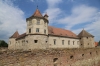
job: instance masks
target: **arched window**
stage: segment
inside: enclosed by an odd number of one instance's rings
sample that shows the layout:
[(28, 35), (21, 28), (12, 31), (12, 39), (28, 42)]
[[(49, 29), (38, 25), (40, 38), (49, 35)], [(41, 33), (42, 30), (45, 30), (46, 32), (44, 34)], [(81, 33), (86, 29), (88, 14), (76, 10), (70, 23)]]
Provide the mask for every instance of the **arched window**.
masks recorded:
[(40, 25), (40, 21), (41, 20), (37, 19), (37, 25)]

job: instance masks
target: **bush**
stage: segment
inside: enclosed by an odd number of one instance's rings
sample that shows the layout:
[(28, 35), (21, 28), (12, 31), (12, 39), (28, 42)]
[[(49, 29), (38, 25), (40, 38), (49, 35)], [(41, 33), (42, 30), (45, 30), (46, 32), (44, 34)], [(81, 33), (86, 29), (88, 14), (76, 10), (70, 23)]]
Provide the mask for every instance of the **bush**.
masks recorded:
[(8, 47), (8, 45), (4, 40), (0, 40), (0, 47)]

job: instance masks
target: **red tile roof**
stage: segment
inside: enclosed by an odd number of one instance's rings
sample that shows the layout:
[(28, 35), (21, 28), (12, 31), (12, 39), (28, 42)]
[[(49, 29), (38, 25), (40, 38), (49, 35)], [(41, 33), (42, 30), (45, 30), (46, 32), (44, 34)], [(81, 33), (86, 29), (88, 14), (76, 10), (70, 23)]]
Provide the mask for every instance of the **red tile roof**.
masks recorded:
[(83, 29), (78, 35), (78, 37), (95, 37)]
[(9, 38), (17, 38), (19, 35), (18, 31), (17, 31)]
[(75, 34), (71, 31), (59, 28), (51, 27), (53, 26), (48, 26), (48, 31), (50, 35), (54, 35), (59, 36), (69, 37), (78, 38), (76, 34)]
[(98, 42), (95, 42), (95, 47), (98, 46)]
[[(69, 37), (74, 38), (78, 38), (77, 35), (72, 32), (73, 31), (63, 29), (50, 26), (48, 26), (48, 34), (51, 35), (58, 36)], [(26, 33), (24, 33), (20, 35), (16, 38), (18, 39), (22, 38), (26, 36)], [(34, 34), (38, 34), (40, 33), (36, 33)]]
[(26, 36), (26, 33), (24, 33), (20, 35), (16, 38), (18, 39), (23, 38)]
[(32, 16), (39, 17), (43, 17), (39, 10), (37, 8), (36, 10)]

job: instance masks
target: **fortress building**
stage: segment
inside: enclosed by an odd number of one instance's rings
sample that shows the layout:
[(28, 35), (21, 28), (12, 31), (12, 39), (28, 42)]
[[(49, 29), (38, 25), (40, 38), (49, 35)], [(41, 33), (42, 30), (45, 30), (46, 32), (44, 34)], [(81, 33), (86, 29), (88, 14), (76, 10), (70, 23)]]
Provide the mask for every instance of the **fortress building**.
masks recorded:
[(89, 33), (83, 29), (79, 34), (80, 35), (77, 35), (74, 33), (72, 31), (63, 29), (50, 26), (48, 26), (49, 21), (48, 19), (48, 15), (46, 14), (43, 16), (37, 8), (35, 12), (31, 17), (30, 17), (26, 19), (27, 26), (26, 31), (27, 32), (20, 35), (19, 34), (17, 30), (9, 39), (9, 44), (8, 49), (16, 50), (17, 49), (30, 50), (37, 49), (41, 49), (56, 48), (90, 48), (95, 47), (94, 40), (94, 36)]

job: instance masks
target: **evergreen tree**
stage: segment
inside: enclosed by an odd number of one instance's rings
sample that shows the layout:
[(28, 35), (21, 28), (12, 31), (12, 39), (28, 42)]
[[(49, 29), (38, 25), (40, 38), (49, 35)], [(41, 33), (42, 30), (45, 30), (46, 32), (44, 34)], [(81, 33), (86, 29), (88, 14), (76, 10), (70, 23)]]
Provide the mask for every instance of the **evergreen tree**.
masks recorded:
[(8, 45), (4, 40), (0, 40), (0, 47), (8, 47)]

